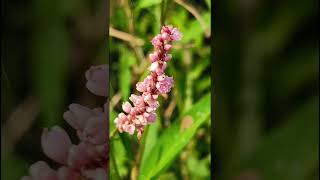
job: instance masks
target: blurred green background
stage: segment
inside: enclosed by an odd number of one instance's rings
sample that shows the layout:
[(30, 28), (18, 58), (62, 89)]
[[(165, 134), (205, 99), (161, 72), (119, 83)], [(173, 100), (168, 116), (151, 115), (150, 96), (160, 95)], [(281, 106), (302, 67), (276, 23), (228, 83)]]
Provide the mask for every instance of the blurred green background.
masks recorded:
[(318, 1), (310, 0), (301, 1), (291, 0), (278, 1), (248, 0), (217, 1), (214, 5), (213, 16), (213, 75), (214, 83), (213, 122), (214, 126), (213, 133), (213, 176), (217, 179), (258, 180), (314, 180), (319, 178), (319, 110), (319, 62), (317, 17)]
[(148, 126), (140, 142), (135, 136), (131, 137), (126, 132), (114, 136), (111, 141), (110, 150), (110, 179), (192, 179), (196, 180), (203, 179), (210, 179), (210, 166), (211, 162), (210, 147), (211, 142), (210, 135), (210, 113), (211, 109), (210, 102), (211, 79), (210, 44), (211, 33), (210, 29), (211, 7), (210, 1), (190, 1), (132, 0), (110, 1), (110, 4), (110, 93), (110, 133), (115, 129), (114, 119), (121, 111), (122, 102), (127, 101), (131, 93), (139, 95), (135, 85), (138, 81), (142, 81), (149, 74), (148, 68), (151, 63), (147, 55), (154, 51), (151, 41), (154, 36), (160, 33), (161, 24), (172, 25), (178, 28), (183, 34), (182, 40), (174, 43), (171, 53), (173, 58), (168, 63), (166, 74), (173, 77), (175, 82), (174, 86), (167, 97), (160, 97), (160, 106), (157, 112), (157, 122)]
[(64, 127), (76, 142), (74, 130), (63, 121), (62, 115), (70, 103), (80, 103), (91, 108), (99, 106), (105, 101), (103, 98), (92, 95), (85, 87), (86, 80), (84, 74), (91, 65), (107, 63), (107, 30), (108, 26), (107, 17), (107, 1), (101, 0), (94, 1), (84, 0), (57, 0), (53, 1), (43, 0), (24, 1), (20, 0), (2, 0), (2, 14), (3, 20), (2, 24), (1, 67), (1, 179), (8, 180), (15, 180), (28, 174), (28, 169), (31, 164), (39, 160), (46, 160), (53, 168), (58, 167), (42, 153), (40, 142), (41, 135), (43, 128), (60, 125)]

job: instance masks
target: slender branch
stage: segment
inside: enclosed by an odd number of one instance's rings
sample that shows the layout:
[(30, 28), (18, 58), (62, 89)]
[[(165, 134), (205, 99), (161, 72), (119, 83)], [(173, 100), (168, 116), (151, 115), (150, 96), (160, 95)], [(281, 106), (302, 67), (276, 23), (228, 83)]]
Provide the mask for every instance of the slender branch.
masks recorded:
[(111, 37), (117, 38), (122, 40), (127, 41), (132, 44), (137, 46), (141, 46), (145, 44), (144, 40), (141, 39), (130, 34), (113, 28), (114, 27), (109, 27), (109, 33)]
[(121, 97), (121, 93), (119, 92), (118, 92), (111, 98), (110, 105), (110, 109), (113, 109), (114, 108), (117, 103), (118, 105), (119, 100), (120, 102)]
[(164, 11), (165, 7), (165, 0), (162, 0), (161, 4), (161, 8), (160, 23), (160, 29), (161, 31), (161, 27), (164, 25), (165, 21), (164, 23), (165, 19), (165, 9)]
[(173, 45), (173, 48), (176, 49), (188, 49), (196, 47), (195, 46), (195, 44), (191, 43), (189, 44), (177, 44)]
[(211, 33), (209, 29), (206, 25), (206, 24), (198, 11), (191, 5), (187, 3), (182, 0), (174, 0), (175, 2), (183, 7), (191, 13), (197, 20), (200, 24), (205, 33), (206, 37), (210, 37), (211, 35)]

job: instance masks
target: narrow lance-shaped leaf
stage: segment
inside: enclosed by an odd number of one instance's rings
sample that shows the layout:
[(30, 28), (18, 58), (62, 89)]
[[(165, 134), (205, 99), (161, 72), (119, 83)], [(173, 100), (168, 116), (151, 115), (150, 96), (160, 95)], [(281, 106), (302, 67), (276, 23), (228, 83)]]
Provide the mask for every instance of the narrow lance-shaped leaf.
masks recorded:
[(199, 127), (209, 118), (210, 114), (210, 94), (208, 94), (191, 107), (189, 111), (182, 115), (182, 121), (188, 118), (189, 120), (188, 126), (181, 126), (181, 121), (177, 121), (169, 128), (164, 131), (157, 144), (153, 149), (151, 153), (148, 158), (151, 161), (145, 165), (147, 167), (141, 167), (139, 179), (149, 179), (154, 178), (170, 166), (174, 159), (183, 149), (188, 143), (196, 133), (198, 127)]

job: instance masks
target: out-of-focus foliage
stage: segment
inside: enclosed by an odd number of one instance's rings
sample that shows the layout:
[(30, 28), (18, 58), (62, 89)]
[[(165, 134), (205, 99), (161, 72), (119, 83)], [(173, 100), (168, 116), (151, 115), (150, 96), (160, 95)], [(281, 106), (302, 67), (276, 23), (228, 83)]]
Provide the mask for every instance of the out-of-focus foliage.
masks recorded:
[(299, 180), (312, 180), (318, 178), (319, 160), (319, 86), (319, 63), (317, 17), (317, 10), (318, 2), (313, 0), (299, 1), (223, 1), (215, 5), (214, 25), (215, 43), (213, 44), (215, 96), (214, 107), (214, 124), (213, 141), (215, 160), (213, 173), (216, 179), (233, 179), (237, 180), (246, 179), (282, 180), (286, 179)]
[[(68, 104), (73, 102), (85, 104), (92, 108), (103, 103), (104, 99), (95, 98), (85, 87), (85, 71), (91, 66), (97, 64), (106, 64), (108, 59), (107, 52), (107, 1), (101, 0), (93, 2), (85, 0), (58, 0), (54, 1), (44, 0), (25, 1), (17, 0), (3, 0), (2, 4), (3, 16), (1, 56), (1, 154), (1, 179), (12, 180), (20, 179), (23, 175), (27, 175), (31, 164), (40, 160), (47, 160), (41, 149), (40, 139), (43, 128), (50, 128), (55, 125), (62, 125), (71, 135), (76, 135), (63, 120), (63, 112), (67, 110)], [(53, 161), (48, 161), (51, 167), (55, 168)]]
[[(161, 19), (163, 15), (165, 24), (177, 27), (183, 34), (182, 40), (174, 44), (172, 51), (173, 59), (169, 62), (166, 74), (173, 76), (175, 83), (173, 88), (168, 97), (160, 97), (160, 107), (157, 112), (157, 121), (153, 124), (148, 126), (141, 141), (138, 141), (136, 137), (131, 137), (125, 133), (117, 134), (111, 141), (112, 150), (110, 155), (115, 159), (111, 164), (111, 179), (132, 179), (136, 178), (143, 179), (181, 179), (185, 178), (196, 179), (210, 179), (210, 113), (211, 109), (210, 100), (211, 81), (210, 72), (210, 34), (206, 36), (205, 31), (210, 32), (210, 8), (205, 1), (185, 1), (182, 5), (174, 1), (123, 0), (111, 2), (110, 26), (117, 31), (111, 31), (110, 44), (111, 82), (111, 102), (110, 133), (115, 129), (113, 120), (121, 110), (122, 101), (127, 101), (129, 93), (137, 94), (135, 84), (145, 78), (148, 73), (148, 68), (151, 63), (147, 55), (154, 50), (150, 41), (155, 35), (160, 33)], [(133, 41), (125, 40), (128, 36), (143, 40), (143, 45), (135, 45)], [(196, 10), (197, 16), (201, 18), (202, 26), (199, 21), (186, 7)], [(195, 170), (192, 166), (199, 166), (199, 171)], [(126, 33), (119, 34), (118, 31)]]

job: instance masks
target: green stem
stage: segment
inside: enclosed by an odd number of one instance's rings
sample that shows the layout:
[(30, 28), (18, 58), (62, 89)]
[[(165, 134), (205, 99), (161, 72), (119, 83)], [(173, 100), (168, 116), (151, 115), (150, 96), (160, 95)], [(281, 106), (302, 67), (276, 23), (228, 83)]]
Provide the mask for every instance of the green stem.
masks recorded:
[(147, 125), (143, 134), (143, 137), (141, 141), (138, 159), (137, 160), (139, 165), (140, 163), (141, 162), (145, 147), (145, 145), (149, 129), (149, 125), (148, 127)]
[(140, 169), (140, 164), (143, 157), (143, 155), (145, 147), (146, 140), (148, 133), (149, 126), (146, 126), (145, 130), (143, 134), (143, 136), (140, 142), (139, 152), (138, 153), (136, 157), (136, 161), (134, 166), (133, 167), (131, 171), (131, 175), (132, 179), (136, 180), (138, 178)]
[(165, 23), (165, 19), (166, 13), (165, 8), (166, 10), (166, 0), (162, 0), (161, 6), (161, 10), (160, 23), (160, 30), (161, 28)]
[(114, 129), (109, 136), (109, 138), (111, 141), (118, 132), (118, 130), (116, 129)]
[[(121, 179), (120, 176), (117, 166), (116, 161), (114, 155), (115, 154), (111, 152), (110, 154), (111, 158), (111, 162), (114, 168), (109, 168), (112, 169), (112, 172), (115, 172), (111, 174), (117, 176), (115, 178), (119, 180)], [(112, 146), (112, 150), (113, 148), (113, 143), (111, 144)], [(114, 150), (113, 152), (115, 152)]]

